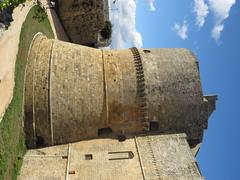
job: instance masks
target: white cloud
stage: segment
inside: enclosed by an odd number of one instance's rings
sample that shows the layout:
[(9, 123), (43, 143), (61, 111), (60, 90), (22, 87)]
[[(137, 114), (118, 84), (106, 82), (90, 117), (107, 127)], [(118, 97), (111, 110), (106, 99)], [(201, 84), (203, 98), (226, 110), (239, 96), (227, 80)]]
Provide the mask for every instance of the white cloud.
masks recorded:
[(133, 37), (134, 37), (133, 40), (133, 45), (136, 47), (142, 47), (143, 46), (142, 37), (140, 33), (138, 32), (134, 32)]
[(154, 4), (155, 0), (147, 0), (151, 11), (155, 11), (156, 9)]
[(221, 24), (219, 25), (215, 25), (213, 29), (212, 30), (212, 37), (216, 40), (218, 40), (220, 37), (222, 30), (223, 32), (224, 26), (225, 25)]
[(212, 36), (215, 40), (219, 40), (221, 33), (224, 29), (224, 22), (229, 16), (230, 11), (232, 7), (236, 2), (236, 0), (208, 0), (209, 2), (210, 8), (213, 12), (215, 17), (215, 25), (212, 31)]
[(173, 31), (177, 33), (177, 34), (181, 39), (186, 40), (188, 37), (188, 33), (187, 35), (188, 31), (188, 25), (186, 20), (185, 20), (182, 25), (176, 23), (173, 28)]
[(200, 28), (204, 25), (205, 21), (206, 18), (209, 12), (208, 8), (209, 10), (208, 5), (203, 1), (205, 0), (194, 0), (194, 11), (196, 14), (196, 25)]
[(128, 46), (142, 47), (143, 43), (141, 34), (136, 30), (136, 2), (133, 0), (121, 0), (117, 1), (117, 5), (110, 4), (111, 8), (113, 8), (117, 9), (110, 12), (110, 18), (113, 25), (113, 29), (112, 40), (111, 48), (118, 49), (122, 49), (127, 47)]

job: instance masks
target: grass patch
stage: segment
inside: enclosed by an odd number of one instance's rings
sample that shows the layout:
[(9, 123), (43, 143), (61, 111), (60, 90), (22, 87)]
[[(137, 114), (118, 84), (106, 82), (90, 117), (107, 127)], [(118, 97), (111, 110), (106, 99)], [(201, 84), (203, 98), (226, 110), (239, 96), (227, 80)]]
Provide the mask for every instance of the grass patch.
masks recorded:
[[(28, 50), (34, 35), (38, 32), (44, 33), (47, 37), (52, 38), (54, 37), (50, 24), (45, 13), (39, 6), (34, 6), (29, 12), (25, 21), (22, 27), (20, 38), (19, 50), (16, 61), (15, 72), (15, 82), (14, 95), (12, 100), (6, 112), (0, 125), (0, 180), (5, 179), (16, 179), (20, 168), (22, 163), (22, 159), (26, 149), (23, 128), (24, 115), (23, 108), (23, 101), (24, 79), (25, 71), (27, 60)], [(43, 17), (37, 18), (39, 14)]]

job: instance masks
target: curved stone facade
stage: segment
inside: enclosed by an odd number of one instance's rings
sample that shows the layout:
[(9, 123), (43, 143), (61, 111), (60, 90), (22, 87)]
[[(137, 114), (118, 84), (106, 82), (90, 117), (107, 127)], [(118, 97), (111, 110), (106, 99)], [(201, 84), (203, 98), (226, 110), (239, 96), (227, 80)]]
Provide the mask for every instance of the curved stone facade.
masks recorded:
[(145, 133), (156, 133), (160, 134), (173, 133), (186, 133), (188, 140), (196, 144), (201, 142), (204, 128), (206, 128), (208, 117), (214, 108), (215, 102), (215, 98), (204, 97), (202, 92), (197, 62), (193, 54), (188, 49), (138, 49), (134, 48), (125, 50), (115, 51), (105, 51), (49, 39), (39, 35), (34, 40), (29, 55), (26, 79), (25, 98), (25, 128), (28, 146), (32, 148), (40, 146), (45, 146), (68, 143), (85, 139), (97, 138), (100, 135), (112, 137), (119, 135), (131, 135)]
[(98, 45), (104, 46), (108, 46), (110, 41), (106, 40), (101, 42), (99, 33), (105, 26), (105, 22), (109, 20), (109, 14), (108, 0), (58, 0), (58, 13), (65, 30), (68, 35), (71, 42), (83, 45), (94, 47)]

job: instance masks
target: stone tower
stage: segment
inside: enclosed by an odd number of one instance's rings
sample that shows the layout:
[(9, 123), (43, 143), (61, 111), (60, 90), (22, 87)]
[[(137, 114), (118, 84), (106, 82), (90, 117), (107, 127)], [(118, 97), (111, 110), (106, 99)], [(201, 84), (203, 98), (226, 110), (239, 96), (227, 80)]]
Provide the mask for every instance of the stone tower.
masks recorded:
[[(74, 162), (72, 166), (75, 170), (75, 179), (83, 178), (88, 179), (139, 179), (203, 179), (199, 171), (194, 158), (198, 150), (203, 137), (203, 132), (207, 127), (209, 117), (215, 108), (216, 96), (203, 96), (199, 74), (199, 67), (195, 57), (188, 49), (140, 49), (134, 48), (118, 51), (105, 51), (74, 44), (48, 39), (43, 34), (37, 34), (33, 41), (29, 53), (25, 82), (25, 129), (28, 148), (37, 148), (81, 141), (79, 145), (73, 145)], [(22, 176), (26, 167), (23, 166)]]
[(101, 40), (100, 32), (105, 26), (105, 22), (109, 20), (109, 13), (108, 0), (58, 0), (57, 2), (59, 18), (60, 18), (64, 28), (71, 42), (78, 44), (94, 47), (97, 46), (108, 46), (110, 42), (109, 40)]

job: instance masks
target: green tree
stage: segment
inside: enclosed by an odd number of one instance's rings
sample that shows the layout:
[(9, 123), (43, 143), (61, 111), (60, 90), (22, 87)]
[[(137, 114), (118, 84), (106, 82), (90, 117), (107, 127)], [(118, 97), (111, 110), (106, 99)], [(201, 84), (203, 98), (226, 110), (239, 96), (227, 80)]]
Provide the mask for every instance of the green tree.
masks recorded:
[(3, 11), (1, 10), (6, 9), (10, 7), (15, 7), (24, 2), (26, 1), (24, 0), (3, 0), (0, 4), (0, 11)]
[(102, 29), (100, 33), (103, 39), (110, 39), (112, 35), (112, 25), (110, 21), (106, 21), (105, 23), (105, 27)]

